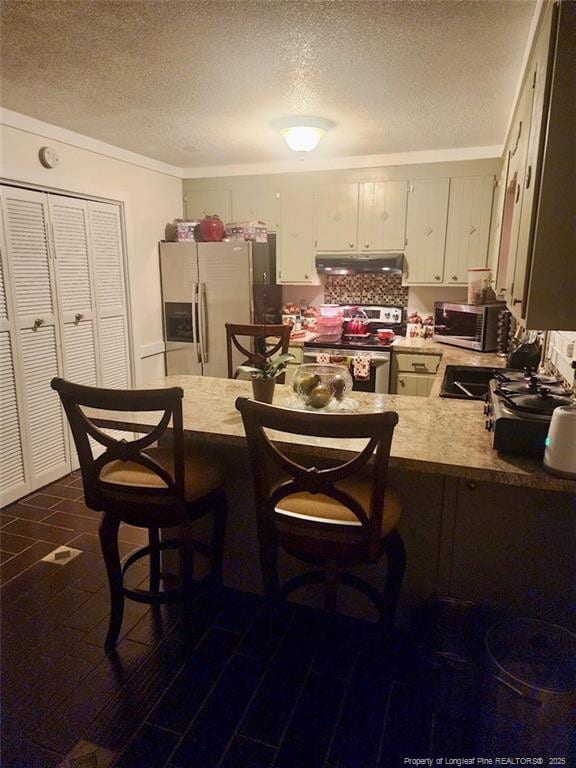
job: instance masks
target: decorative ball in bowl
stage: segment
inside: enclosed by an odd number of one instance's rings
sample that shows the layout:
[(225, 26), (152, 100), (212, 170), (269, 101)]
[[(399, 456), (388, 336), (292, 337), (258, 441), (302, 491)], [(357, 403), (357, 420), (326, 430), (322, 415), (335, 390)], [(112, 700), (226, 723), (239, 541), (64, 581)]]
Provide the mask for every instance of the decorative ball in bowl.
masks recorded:
[(330, 364), (319, 364), (312, 363), (299, 365), (293, 380), (293, 389), (303, 404), (311, 408), (320, 409), (327, 407), (333, 400), (342, 401), (347, 393), (352, 390), (353, 386), (352, 378), (348, 368), (344, 365)]

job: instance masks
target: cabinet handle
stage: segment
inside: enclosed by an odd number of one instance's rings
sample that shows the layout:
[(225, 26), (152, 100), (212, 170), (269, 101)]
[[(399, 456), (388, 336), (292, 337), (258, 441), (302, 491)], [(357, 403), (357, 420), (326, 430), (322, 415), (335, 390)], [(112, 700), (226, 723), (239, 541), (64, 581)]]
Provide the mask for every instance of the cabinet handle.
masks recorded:
[(403, 378), (399, 378), (398, 381), (399, 384), (403, 387), (405, 386), (405, 382)]
[(74, 324), (77, 325), (78, 325), (83, 318), (83, 314), (81, 313), (76, 313), (75, 315)]
[(440, 280), (441, 278), (441, 276), (439, 275), (435, 275), (434, 278), (436, 280)]
[(354, 243), (352, 242), (350, 242), (349, 245), (350, 248), (354, 248)]
[(531, 165), (529, 165), (528, 168), (527, 172), (527, 176), (525, 188), (529, 189), (531, 181), (532, 169)]
[(519, 199), (520, 193), (520, 186), (521, 185), (517, 184), (515, 200), (515, 203), (517, 203)]
[(370, 246), (368, 242), (367, 241), (364, 245), (364, 246), (367, 250)]
[(34, 320), (34, 321), (32, 330), (35, 331), (40, 327), (45, 324), (45, 320), (41, 318), (38, 318)]
[(514, 299), (513, 301), (513, 305), (522, 304), (522, 300), (520, 299)]
[(457, 281), (458, 280), (458, 276), (456, 275), (452, 275), (452, 279), (453, 281)]
[(477, 486), (476, 482), (472, 481), (467, 481), (467, 483), (466, 484), (469, 490), (476, 490)]
[(412, 366), (417, 370), (421, 372), (428, 372), (426, 364), (421, 362), (412, 362)]
[(307, 274), (304, 275), (304, 276), (307, 281), (309, 279), (309, 275)]

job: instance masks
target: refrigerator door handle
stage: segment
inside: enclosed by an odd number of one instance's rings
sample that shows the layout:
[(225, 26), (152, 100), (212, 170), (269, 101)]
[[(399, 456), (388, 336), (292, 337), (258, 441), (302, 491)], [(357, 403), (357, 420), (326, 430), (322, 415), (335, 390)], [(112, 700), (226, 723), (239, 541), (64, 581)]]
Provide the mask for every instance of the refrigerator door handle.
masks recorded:
[(198, 308), (198, 302), (199, 288), (198, 283), (194, 283), (193, 288), (192, 315), (192, 321), (193, 337), (198, 364), (202, 362), (200, 350), (198, 327), (197, 328), (199, 315)]
[(201, 362), (205, 363), (205, 364), (209, 362), (208, 353), (208, 345), (206, 333), (207, 327), (207, 312), (206, 289), (205, 283), (201, 283), (199, 298), (199, 313), (200, 335)]

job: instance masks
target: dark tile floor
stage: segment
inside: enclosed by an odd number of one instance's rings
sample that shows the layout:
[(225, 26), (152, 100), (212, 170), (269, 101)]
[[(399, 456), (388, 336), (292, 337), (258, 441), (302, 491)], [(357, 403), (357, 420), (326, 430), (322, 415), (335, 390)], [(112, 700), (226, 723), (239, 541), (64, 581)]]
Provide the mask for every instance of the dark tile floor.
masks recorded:
[[(430, 665), (407, 635), (397, 632), (383, 638), (367, 623), (290, 604), (270, 612), (261, 596), (227, 590), (215, 595), (200, 594), (184, 615), (176, 606), (154, 610), (128, 601), (117, 658), (108, 660), (102, 651), (108, 616), (107, 585), (96, 534), (98, 517), (83, 505), (79, 479), (72, 475), (1, 512), (2, 588), (2, 767), (7, 768), (51, 768), (59, 765), (81, 739), (101, 747), (115, 768), (319, 768), (392, 768), (403, 765), (405, 757), (476, 754), (477, 677), (456, 672), (452, 667)], [(61, 543), (82, 551), (64, 566), (39, 561)], [(143, 532), (126, 526), (121, 533), (123, 555), (143, 540)], [(145, 577), (142, 569), (134, 574), (135, 583)]]

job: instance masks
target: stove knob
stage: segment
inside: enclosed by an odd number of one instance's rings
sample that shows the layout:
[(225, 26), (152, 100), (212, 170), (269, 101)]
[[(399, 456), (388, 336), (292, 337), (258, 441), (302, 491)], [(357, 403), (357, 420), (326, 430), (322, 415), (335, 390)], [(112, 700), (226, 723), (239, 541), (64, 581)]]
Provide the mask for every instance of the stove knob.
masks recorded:
[(493, 424), (492, 419), (486, 419), (485, 423), (485, 427), (487, 431), (491, 432), (493, 427)]
[(490, 413), (490, 406), (488, 402), (486, 402), (484, 406), (483, 411), (484, 415), (488, 416)]

